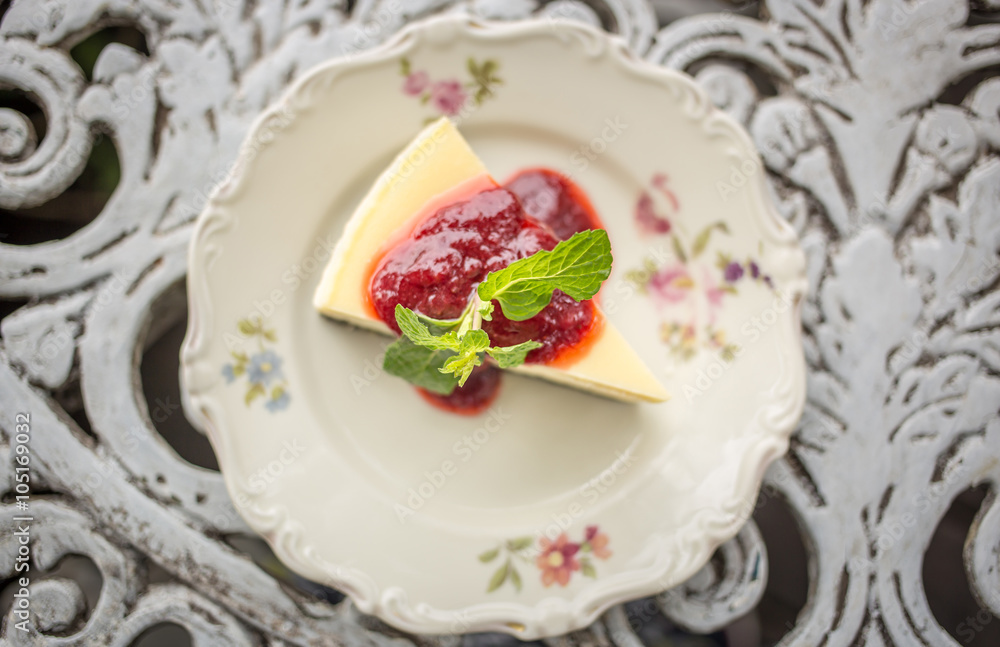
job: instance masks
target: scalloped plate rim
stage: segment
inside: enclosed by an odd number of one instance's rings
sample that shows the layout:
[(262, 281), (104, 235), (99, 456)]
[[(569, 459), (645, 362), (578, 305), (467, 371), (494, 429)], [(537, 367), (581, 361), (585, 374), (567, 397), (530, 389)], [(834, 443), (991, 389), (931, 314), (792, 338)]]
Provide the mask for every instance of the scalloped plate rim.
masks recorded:
[[(318, 64), (303, 74), (276, 102), (253, 121), (227, 177), (213, 191), (195, 225), (189, 248), (188, 278), (189, 324), (181, 352), (182, 401), (187, 417), (206, 432), (215, 450), (230, 497), (253, 497), (236, 484), (226, 448), (229, 437), (217, 402), (197, 390), (207, 343), (202, 334), (212, 316), (211, 304), (202, 281), (200, 259), (208, 252), (206, 241), (223, 223), (227, 204), (236, 197), (256, 152), (250, 144), (270, 120), (286, 112), (311, 83), (329, 75), (333, 81), (341, 69), (383, 62), (417, 32), (436, 29), (463, 29), (482, 37), (501, 38), (564, 30), (568, 36), (596, 40), (627, 70), (671, 89), (684, 89), (696, 103), (704, 118), (750, 149), (758, 164), (762, 164), (745, 129), (712, 105), (704, 91), (688, 76), (638, 58), (621, 38), (577, 22), (537, 18), (510, 23), (486, 21), (464, 14), (448, 14), (412, 23), (375, 48)], [(459, 633), (499, 631), (527, 640), (556, 635), (587, 626), (611, 606), (638, 597), (659, 593), (686, 580), (705, 564), (717, 546), (736, 535), (747, 519), (730, 512), (720, 512), (710, 530), (702, 533), (692, 555), (682, 567), (672, 566), (663, 550), (652, 567), (623, 591), (601, 591), (602, 581), (591, 582), (571, 600), (551, 597), (535, 605), (506, 602), (482, 602), (458, 611), (439, 611), (421, 603), (411, 607), (404, 591), (394, 586), (380, 591), (361, 570), (315, 562), (294, 547), (300, 537), (283, 510), (260, 510), (251, 505), (238, 509), (252, 529), (261, 534), (281, 560), (303, 575), (345, 591), (362, 612), (376, 615), (400, 629), (415, 633)], [(740, 467), (744, 476), (741, 492), (757, 495), (766, 468), (786, 451), (791, 434), (803, 410), (805, 397), (805, 369), (800, 322), (801, 301), (806, 289), (804, 258), (793, 231), (777, 212), (767, 193), (765, 174), (759, 173), (750, 182), (764, 234), (795, 256), (784, 282), (793, 299), (791, 339), (795, 366), (787, 367), (784, 377), (792, 392), (778, 412), (783, 424), (757, 443), (757, 455), (745, 457)], [(737, 504), (743, 497), (733, 496)]]

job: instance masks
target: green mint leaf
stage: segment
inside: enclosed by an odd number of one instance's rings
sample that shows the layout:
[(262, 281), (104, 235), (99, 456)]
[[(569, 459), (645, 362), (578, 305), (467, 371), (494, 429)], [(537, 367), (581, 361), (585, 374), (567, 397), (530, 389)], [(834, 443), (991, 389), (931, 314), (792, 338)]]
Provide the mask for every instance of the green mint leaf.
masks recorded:
[(491, 300), (484, 302), (480, 302), (479, 308), (479, 312), (480, 316), (483, 321), (492, 321), (492, 314), (494, 310), (494, 306)]
[(485, 351), (489, 346), (489, 338), (486, 332), (480, 329), (467, 331), (461, 339), (457, 355), (447, 361), (440, 370), (443, 373), (452, 373), (458, 376), (458, 386), (463, 386), (475, 367), (482, 364), (481, 352)]
[(552, 291), (558, 289), (578, 301), (592, 298), (610, 274), (612, 262), (610, 246), (606, 231), (598, 229), (579, 232), (569, 239), (561, 242), (551, 251), (541, 251), (531, 256), (514, 262), (504, 269), (490, 273), (478, 288), (478, 296), (484, 303), (497, 299), (506, 317), (515, 321), (523, 321), (536, 315), (551, 301)]
[(532, 350), (543, 345), (536, 341), (530, 340), (513, 346), (488, 348), (486, 351), (497, 363), (500, 368), (511, 368), (523, 364), (527, 354)]
[(479, 353), (489, 348), (489, 337), (485, 330), (479, 329), (469, 331), (461, 338), (459, 352), (460, 354)]
[(408, 338), (416, 344), (434, 350), (459, 350), (460, 344), (457, 335), (453, 330), (441, 335), (433, 335), (428, 328), (413, 311), (397, 303), (395, 309), (395, 318), (404, 336)]
[(383, 369), (388, 373), (404, 379), (417, 386), (441, 395), (450, 395), (458, 384), (458, 379), (455, 375), (442, 373), (441, 368), (457, 354), (451, 350), (434, 350), (417, 344), (407, 337), (403, 335), (387, 348), (383, 363)]
[(436, 329), (440, 329), (441, 332), (448, 331), (457, 328), (462, 322), (464, 315), (457, 318), (444, 320), (431, 318), (418, 312), (414, 312), (420, 322), (424, 323), (433, 333)]
[(468, 354), (466, 355), (457, 355), (446, 362), (443, 367), (439, 369), (441, 373), (452, 374), (458, 377), (458, 386), (464, 386), (475, 367), (481, 365), (482, 361), (481, 357), (477, 354)]

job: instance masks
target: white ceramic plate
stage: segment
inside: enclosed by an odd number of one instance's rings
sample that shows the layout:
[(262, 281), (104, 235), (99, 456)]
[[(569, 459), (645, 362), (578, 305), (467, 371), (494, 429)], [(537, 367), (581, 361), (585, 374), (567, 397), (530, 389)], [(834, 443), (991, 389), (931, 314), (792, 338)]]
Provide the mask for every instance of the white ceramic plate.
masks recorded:
[[(190, 325), (181, 358), (187, 409), (208, 432), (236, 507), (286, 564), (301, 574), (349, 593), (359, 609), (410, 632), (507, 631), (525, 640), (581, 628), (617, 602), (663, 591), (690, 577), (748, 519), (765, 467), (784, 451), (803, 404), (805, 388), (798, 305), (804, 286), (804, 260), (794, 235), (770, 206), (759, 159), (744, 131), (715, 109), (689, 78), (635, 60), (620, 40), (583, 26), (556, 21), (488, 25), (455, 15), (416, 25), (376, 51), (323, 65), (307, 75), (254, 127), (229, 181), (216, 193), (198, 221), (190, 252)], [(676, 397), (661, 405), (626, 405), (520, 376), (508, 375), (491, 413), (471, 418), (444, 413), (427, 405), (407, 384), (379, 370), (385, 338), (326, 320), (309, 303), (330, 249), (355, 206), (382, 169), (428, 119), (460, 109), (456, 123), (497, 178), (536, 164), (562, 169), (584, 187), (607, 226), (617, 261), (602, 294), (605, 312)], [(477, 88), (469, 60), (493, 92), (462, 104)]]

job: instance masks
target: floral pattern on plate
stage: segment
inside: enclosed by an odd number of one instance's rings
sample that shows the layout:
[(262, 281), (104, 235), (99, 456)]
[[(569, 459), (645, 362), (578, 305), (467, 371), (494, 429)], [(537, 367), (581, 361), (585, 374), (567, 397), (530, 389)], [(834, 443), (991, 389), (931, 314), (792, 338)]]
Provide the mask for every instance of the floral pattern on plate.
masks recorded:
[(718, 325), (718, 315), (727, 296), (738, 294), (739, 283), (758, 282), (774, 290), (772, 278), (763, 272), (758, 261), (753, 258), (737, 259), (725, 252), (718, 251), (714, 263), (706, 262), (704, 255), (714, 237), (732, 235), (724, 220), (705, 225), (690, 241), (677, 224), (681, 205), (676, 193), (671, 189), (668, 175), (656, 172), (637, 198), (634, 209), (635, 226), (643, 235), (669, 238), (673, 255), (663, 263), (652, 257), (644, 259), (642, 267), (626, 272), (626, 279), (651, 298), (664, 314), (659, 330), (661, 339), (675, 358), (685, 361), (692, 359), (702, 349), (719, 352), (723, 360), (730, 361), (739, 353), (739, 346), (729, 341), (725, 330)]
[(437, 113), (434, 117), (428, 117), (429, 122), (440, 116), (457, 116), (468, 106), (477, 107), (494, 94), (496, 86), (504, 82), (496, 74), (499, 68), (499, 63), (493, 59), (484, 59), (480, 65), (471, 57), (467, 59), (467, 70), (472, 80), (463, 82), (456, 78), (433, 80), (427, 71), (414, 69), (408, 57), (402, 57), (400, 61), (400, 73), (404, 78), (402, 90), (408, 96), (419, 97), (421, 104), (430, 104)]
[(247, 378), (246, 392), (243, 400), (248, 407), (257, 399), (265, 397), (264, 407), (272, 413), (286, 409), (290, 403), (290, 396), (282, 369), (283, 360), (274, 350), (267, 347), (267, 343), (276, 343), (277, 336), (274, 330), (265, 328), (262, 321), (258, 318), (240, 319), (237, 328), (243, 338), (257, 339), (259, 350), (251, 355), (244, 350), (230, 351), (234, 361), (223, 366), (222, 374), (230, 385), (243, 377)]
[(570, 542), (568, 535), (564, 532), (554, 539), (542, 536), (536, 540), (530, 536), (505, 541), (498, 546), (479, 555), (479, 560), (484, 563), (490, 563), (502, 556), (507, 557), (492, 576), (487, 587), (487, 592), (494, 592), (509, 580), (519, 593), (524, 585), (516, 563), (534, 564), (540, 573), (540, 579), (543, 586), (548, 587), (555, 583), (562, 587), (568, 586), (574, 572), (581, 572), (585, 577), (596, 578), (597, 574), (594, 564), (594, 559), (607, 560), (612, 554), (608, 547), (609, 537), (595, 525), (586, 526), (582, 542)]

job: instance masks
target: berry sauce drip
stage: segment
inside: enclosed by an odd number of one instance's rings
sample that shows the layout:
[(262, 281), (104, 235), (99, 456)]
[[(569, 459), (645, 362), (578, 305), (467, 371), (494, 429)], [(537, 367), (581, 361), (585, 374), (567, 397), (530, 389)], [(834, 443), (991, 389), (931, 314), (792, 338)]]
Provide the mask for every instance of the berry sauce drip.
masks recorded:
[[(588, 203), (581, 205), (573, 191), (586, 201), (586, 197), (568, 180), (552, 172), (536, 170), (517, 175), (514, 183), (532, 205), (562, 204), (570, 213), (546, 208), (543, 222), (525, 213), (515, 187), (485, 190), (468, 199), (442, 208), (417, 225), (409, 236), (387, 251), (376, 265), (370, 283), (370, 301), (378, 317), (399, 334), (394, 312), (396, 303), (435, 319), (454, 319), (463, 314), (475, 286), (490, 273), (541, 250), (552, 250), (561, 239), (547, 223), (557, 223), (568, 236), (599, 224)], [(595, 325), (595, 309), (591, 301), (578, 302), (557, 290), (548, 306), (536, 316), (521, 323), (507, 319), (495, 300), (492, 320), (482, 323), (494, 346), (510, 346), (532, 339), (544, 344), (527, 355), (527, 363), (549, 363), (584, 340)], [(474, 371), (465, 385), (446, 397), (420, 389), (426, 399), (437, 406), (457, 413), (476, 414), (485, 409), (495, 399), (500, 383), (499, 369), (488, 363)], [(545, 184), (555, 176), (560, 182)]]
[(477, 415), (487, 410), (498, 394), (501, 383), (501, 371), (495, 364), (485, 363), (474, 369), (463, 387), (458, 387), (449, 395), (443, 395), (420, 388), (416, 389), (426, 401), (439, 408), (455, 413), (466, 415)]

